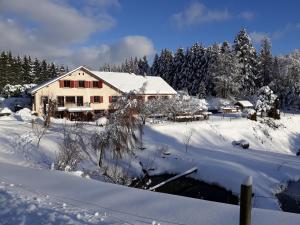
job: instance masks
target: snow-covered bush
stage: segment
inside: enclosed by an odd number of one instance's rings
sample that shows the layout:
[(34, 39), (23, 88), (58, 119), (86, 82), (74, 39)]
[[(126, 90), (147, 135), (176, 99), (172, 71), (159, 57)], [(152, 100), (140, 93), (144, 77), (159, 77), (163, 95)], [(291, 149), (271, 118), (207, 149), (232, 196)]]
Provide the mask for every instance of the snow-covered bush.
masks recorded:
[(55, 165), (55, 169), (64, 171), (66, 170), (71, 171), (75, 170), (80, 162), (82, 161), (83, 157), (81, 149), (81, 147), (76, 140), (72, 137), (72, 133), (68, 132), (70, 131), (66, 129), (64, 131), (63, 142), (59, 144), (59, 151), (57, 156), (56, 159)]
[(2, 90), (2, 96), (7, 97), (5, 98), (12, 97), (22, 97), (27, 94), (27, 91), (32, 88), (36, 86), (36, 84), (32, 84), (16, 85), (12, 85), (8, 84), (4, 86)]
[(255, 108), (261, 115), (268, 114), (269, 114), (272, 109), (276, 108), (275, 104), (276, 98), (277, 100), (277, 95), (275, 95), (271, 89), (267, 86), (264, 86), (258, 91), (257, 98), (255, 106)]
[(108, 120), (106, 117), (100, 117), (100, 118), (96, 120), (96, 125), (99, 126), (105, 126), (107, 124)]
[(0, 110), (0, 116), (8, 116), (12, 114), (12, 111), (8, 108), (6, 107)]

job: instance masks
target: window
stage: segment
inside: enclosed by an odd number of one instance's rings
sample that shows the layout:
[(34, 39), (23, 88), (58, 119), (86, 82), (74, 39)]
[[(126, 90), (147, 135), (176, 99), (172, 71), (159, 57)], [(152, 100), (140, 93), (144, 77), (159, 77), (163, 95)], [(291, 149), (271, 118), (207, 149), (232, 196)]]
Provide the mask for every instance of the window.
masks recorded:
[(60, 107), (64, 107), (64, 96), (58, 96), (57, 99), (57, 106)]
[(103, 96), (91, 96), (91, 103), (103, 103)]
[(66, 103), (75, 103), (75, 96), (66, 96)]
[(83, 96), (77, 96), (77, 106), (83, 106)]
[(100, 96), (94, 96), (94, 102), (96, 103), (100, 103)]
[(80, 88), (84, 88), (85, 86), (85, 81), (81, 80), (79, 80), (78, 83), (78, 87)]
[(93, 88), (98, 88), (99, 86), (99, 82), (97, 81), (93, 81)]
[(110, 100), (109, 98), (110, 102), (117, 102), (118, 96), (110, 96)]
[(156, 99), (156, 96), (148, 96), (148, 100), (151, 100)]
[(71, 81), (69, 80), (64, 80), (64, 87), (71, 87)]

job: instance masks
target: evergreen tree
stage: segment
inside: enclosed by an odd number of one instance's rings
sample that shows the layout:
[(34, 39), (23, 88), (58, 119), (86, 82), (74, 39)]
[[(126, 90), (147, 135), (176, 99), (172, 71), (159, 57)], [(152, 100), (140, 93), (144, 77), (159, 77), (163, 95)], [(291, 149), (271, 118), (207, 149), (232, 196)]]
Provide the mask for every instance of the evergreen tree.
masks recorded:
[(234, 43), (234, 47), (240, 68), (241, 68), (241, 88), (240, 90), (243, 95), (247, 96), (252, 95), (254, 94), (256, 90), (257, 74), (257, 60), (256, 51), (254, 47), (253, 47), (250, 39), (245, 29), (242, 29), (237, 35), (235, 38)]
[(174, 89), (179, 90), (180, 90), (183, 88), (181, 84), (182, 84), (181, 80), (183, 79), (183, 66), (185, 62), (185, 53), (183, 48), (178, 48), (174, 56), (173, 63), (173, 70), (174, 76), (173, 81), (171, 85)]
[(154, 58), (153, 63), (150, 70), (151, 70), (151, 75), (155, 76), (159, 76), (160, 73), (159, 68), (160, 68), (159, 63), (159, 58), (158, 54), (155, 54)]
[(173, 80), (173, 55), (171, 51), (167, 49), (163, 49), (159, 57), (159, 73), (158, 75), (162, 77), (167, 83), (172, 84)]
[(221, 51), (217, 56), (215, 61), (211, 67), (210, 68), (210, 74), (212, 75), (214, 82), (214, 86), (215, 92), (218, 97), (227, 98), (231, 96), (235, 96), (238, 94), (239, 88), (239, 83), (240, 71), (238, 66), (237, 59), (235, 55), (231, 50), (228, 43), (224, 42), (221, 47)]
[(258, 85), (261, 86), (265, 86), (269, 85), (272, 79), (272, 73), (273, 61), (273, 57), (271, 51), (271, 44), (269, 39), (268, 38), (264, 38), (262, 41), (261, 46), (261, 50), (258, 59), (258, 72), (259, 76), (258, 76), (260, 79)]
[(150, 68), (148, 63), (147, 58), (145, 55), (143, 58), (138, 60), (138, 73), (136, 74), (145, 75), (149, 74), (149, 72)]

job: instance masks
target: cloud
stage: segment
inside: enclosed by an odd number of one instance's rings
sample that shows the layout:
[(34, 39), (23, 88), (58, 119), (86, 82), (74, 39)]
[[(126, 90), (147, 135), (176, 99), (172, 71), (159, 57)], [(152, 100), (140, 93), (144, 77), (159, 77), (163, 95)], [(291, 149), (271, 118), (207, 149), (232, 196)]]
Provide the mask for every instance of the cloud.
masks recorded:
[(250, 36), (253, 42), (257, 44), (261, 42), (263, 38), (268, 38), (274, 40), (279, 40), (283, 38), (287, 35), (288, 35), (292, 32), (300, 29), (300, 23), (298, 24), (294, 24), (290, 23), (279, 29), (272, 32), (267, 33), (263, 32), (259, 32), (255, 31), (250, 33)]
[(251, 32), (249, 35), (253, 43), (258, 44), (260, 44), (262, 41), (263, 40), (267, 38), (270, 39), (268, 34), (267, 33), (259, 32)]
[[(4, 0), (0, 0), (0, 50), (10, 50), (15, 54), (26, 54), (42, 59), (46, 59), (69, 65), (69, 68), (81, 65), (85, 65), (94, 69), (99, 69), (99, 66), (104, 63), (112, 63), (119, 64), (129, 57), (134, 57), (151, 56), (156, 52), (153, 43), (149, 38), (142, 36), (127, 36), (112, 44), (99, 44), (97, 47), (89, 42), (92, 35), (101, 33), (115, 25), (114, 19), (107, 13), (106, 8), (120, 8), (119, 0), (25, 0), (12, 0), (8, 1)], [(71, 5), (75, 1), (77, 5), (77, 8)], [(81, 12), (76, 8), (82, 9)]]
[(155, 49), (152, 41), (146, 37), (142, 36), (126, 36), (119, 41), (110, 45), (106, 45), (104, 44), (98, 47), (82, 47), (77, 51), (72, 53), (69, 57), (70, 61), (71, 61), (73, 66), (85, 65), (95, 69), (99, 69), (99, 66), (105, 63), (110, 63), (119, 64), (125, 61), (126, 58), (133, 57), (153, 56), (155, 52)]
[(82, 14), (77, 10), (66, 4), (63, 4), (55, 1), (47, 0), (9, 0), (11, 1), (0, 0), (0, 12), (11, 13), (21, 17), (22, 21), (31, 22), (32, 34), (42, 40), (49, 42), (63, 43), (67, 42), (71, 43), (75, 43), (86, 40), (92, 33), (110, 28), (114, 25), (113, 19), (104, 14), (98, 16), (99, 20)]
[(255, 13), (250, 11), (245, 11), (241, 12), (238, 16), (240, 18), (250, 21), (254, 19), (255, 15)]
[(188, 26), (193, 25), (210, 22), (218, 22), (227, 20), (231, 18), (231, 15), (227, 9), (220, 10), (207, 8), (205, 5), (199, 2), (194, 2), (191, 4), (186, 8), (182, 11), (172, 15), (171, 20), (176, 26), (180, 28)]

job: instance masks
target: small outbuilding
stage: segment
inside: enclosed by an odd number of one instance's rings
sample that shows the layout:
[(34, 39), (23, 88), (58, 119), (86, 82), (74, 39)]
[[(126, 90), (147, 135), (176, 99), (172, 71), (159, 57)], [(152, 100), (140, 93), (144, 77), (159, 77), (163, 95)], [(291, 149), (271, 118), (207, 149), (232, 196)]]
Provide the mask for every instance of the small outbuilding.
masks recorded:
[(245, 100), (240, 100), (242, 101), (238, 101), (235, 103), (235, 107), (236, 106), (242, 111), (246, 109), (254, 109), (254, 105), (249, 101)]

